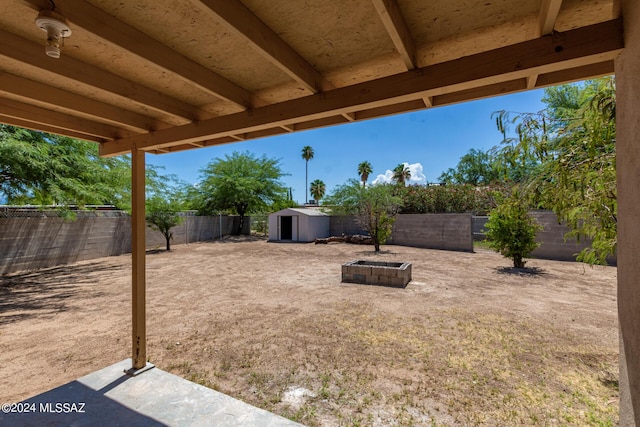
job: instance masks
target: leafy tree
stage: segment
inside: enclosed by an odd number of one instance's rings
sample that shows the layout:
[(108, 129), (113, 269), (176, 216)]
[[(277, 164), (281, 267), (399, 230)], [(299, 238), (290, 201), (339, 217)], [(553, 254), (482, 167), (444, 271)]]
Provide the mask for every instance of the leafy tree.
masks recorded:
[(354, 179), (349, 179), (345, 184), (337, 186), (326, 198), (324, 205), (331, 205), (331, 212), (337, 215), (355, 215), (358, 210), (358, 203), (360, 199), (361, 193), (360, 189), (362, 188), (360, 182)]
[(364, 187), (357, 180), (349, 180), (347, 184), (337, 187), (330, 197), (328, 203), (334, 205), (334, 212), (340, 214), (355, 215), (357, 221), (369, 234), (373, 240), (376, 253), (380, 251), (380, 245), (385, 243), (391, 233), (393, 224), (402, 202), (401, 198), (394, 194), (395, 186), (382, 184)]
[(326, 190), (326, 186), (324, 182), (322, 180), (316, 179), (311, 183), (310, 188), (310, 192), (312, 196), (316, 201), (319, 205), (319, 201), (324, 197)]
[(518, 157), (533, 157), (539, 164), (535, 172), (529, 175), (523, 186), (525, 193), (537, 206), (551, 209), (572, 228), (569, 237), (591, 239), (591, 246), (579, 253), (578, 260), (590, 263), (604, 264), (608, 256), (615, 253), (617, 241), (617, 204), (615, 147), (616, 137), (615, 112), (615, 79), (603, 78), (582, 83), (544, 90), (547, 109), (540, 113), (520, 114), (510, 117), (509, 113), (501, 112), (498, 117), (498, 123), (506, 132), (508, 123), (515, 124), (517, 137), (508, 142), (504, 150)]
[(302, 148), (302, 157), (305, 161), (306, 162), (305, 173), (305, 203), (309, 202), (308, 201), (308, 168), (308, 164), (309, 160), (313, 159), (314, 155), (314, 152), (312, 147), (310, 146), (306, 146)]
[(411, 177), (411, 173), (408, 167), (403, 163), (396, 166), (393, 170), (393, 174), (392, 179), (399, 185), (404, 186)]
[(170, 252), (170, 242), (173, 236), (172, 229), (183, 222), (184, 218), (179, 213), (187, 208), (190, 197), (194, 190), (192, 186), (181, 180), (174, 174), (165, 175), (160, 174), (162, 167), (148, 165), (145, 171), (146, 189), (146, 221), (148, 226), (153, 229), (162, 233), (166, 240), (166, 250)]
[(266, 210), (257, 213), (261, 213), (267, 215), (270, 213), (278, 211), (283, 209), (290, 208), (295, 208), (299, 206), (295, 201), (288, 199), (280, 199), (275, 201), (269, 206), (268, 206)]
[(400, 198), (394, 195), (392, 186), (387, 185), (375, 185), (364, 189), (359, 205), (358, 214), (359, 222), (369, 233), (373, 237), (375, 252), (380, 252), (380, 245), (385, 243), (390, 236), (392, 231), (392, 227), (402, 202)]
[(293, 200), (292, 190), (289, 186), (286, 193), (286, 198), (274, 201), (267, 211), (263, 212), (266, 215), (272, 212), (275, 212), (283, 209), (290, 208), (294, 208), (299, 205)]
[(182, 221), (185, 219), (178, 214), (182, 211), (182, 205), (178, 199), (169, 197), (164, 197), (157, 194), (147, 199), (146, 204), (146, 222), (149, 227), (162, 233), (166, 240), (166, 250), (170, 252), (170, 242), (173, 237), (172, 228), (182, 223)]
[(76, 205), (82, 206), (88, 204), (112, 204), (122, 208), (126, 205), (128, 184), (130, 180), (130, 169), (128, 157), (99, 158), (97, 144), (0, 124), (0, 189), (9, 203), (18, 204), (29, 203), (43, 205), (47, 204)]
[(207, 214), (222, 210), (231, 210), (240, 216), (239, 227), (236, 233), (241, 234), (244, 224), (244, 218), (247, 213), (267, 211), (273, 203), (286, 199), (287, 190), (279, 179), (285, 175), (280, 168), (279, 160), (269, 158), (265, 156), (258, 157), (248, 152), (241, 153), (235, 152), (223, 158), (217, 158), (208, 164), (201, 172), (201, 180), (197, 205), (200, 213)]
[(538, 245), (535, 240), (536, 233), (541, 228), (529, 214), (529, 207), (515, 191), (511, 196), (502, 202), (494, 209), (489, 214), (489, 219), (486, 224), (487, 232), (486, 234), (491, 248), (499, 252), (506, 257), (512, 259), (515, 268), (524, 268), (526, 261), (524, 260)]
[(475, 149), (470, 149), (466, 154), (461, 157), (456, 167), (450, 168), (439, 176), (439, 181), (449, 184), (467, 184), (475, 186), (484, 185), (488, 185), (501, 179), (500, 168), (498, 162), (490, 153)]
[(358, 166), (358, 173), (362, 182), (363, 187), (366, 186), (367, 181), (369, 176), (372, 172), (372, 167), (369, 161), (362, 161)]

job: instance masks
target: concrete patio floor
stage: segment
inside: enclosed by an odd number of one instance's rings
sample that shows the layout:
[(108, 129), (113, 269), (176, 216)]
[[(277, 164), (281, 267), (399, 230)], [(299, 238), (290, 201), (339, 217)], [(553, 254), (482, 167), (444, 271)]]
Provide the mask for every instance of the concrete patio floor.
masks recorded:
[(218, 392), (158, 369), (154, 368), (134, 377), (125, 374), (124, 370), (131, 367), (131, 360), (127, 359), (24, 401), (9, 409), (17, 411), (7, 413), (6, 404), (0, 414), (0, 425), (17, 427), (36, 426), (93, 426), (98, 425), (121, 426), (300, 426), (301, 425)]

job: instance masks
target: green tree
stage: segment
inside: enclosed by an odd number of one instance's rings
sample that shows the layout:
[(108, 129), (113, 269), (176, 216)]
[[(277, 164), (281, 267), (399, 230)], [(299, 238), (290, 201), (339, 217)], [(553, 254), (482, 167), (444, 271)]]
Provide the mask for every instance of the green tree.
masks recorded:
[(501, 176), (500, 172), (500, 168), (496, 160), (489, 152), (474, 149), (470, 149), (466, 154), (461, 157), (456, 167), (443, 172), (438, 179), (447, 184), (467, 184), (475, 186), (487, 185), (500, 180)]
[(316, 201), (319, 205), (319, 201), (324, 197), (326, 190), (326, 186), (324, 182), (322, 180), (316, 179), (311, 183), (310, 188), (310, 192), (312, 196)]
[(394, 194), (395, 186), (382, 184), (363, 187), (357, 180), (349, 180), (347, 184), (337, 187), (331, 195), (326, 203), (334, 206), (333, 213), (355, 216), (357, 222), (366, 230), (373, 239), (375, 252), (379, 252), (381, 244), (384, 244), (391, 234), (393, 224), (402, 203), (402, 199)]
[(362, 187), (359, 181), (350, 178), (345, 184), (337, 186), (326, 198), (324, 205), (328, 205), (331, 206), (331, 213), (338, 215), (356, 215), (358, 209), (358, 205), (361, 195), (361, 191)]
[(309, 160), (313, 159), (314, 155), (314, 151), (312, 147), (310, 146), (306, 146), (302, 148), (302, 152), (301, 154), (306, 163), (305, 164), (305, 205), (308, 201), (308, 164)]
[(487, 232), (486, 234), (489, 241), (490, 247), (499, 252), (504, 256), (512, 260), (515, 268), (524, 268), (526, 263), (525, 259), (538, 245), (535, 240), (536, 234), (541, 228), (529, 214), (529, 207), (515, 191), (511, 196), (500, 203), (489, 214), (489, 219), (486, 225)]
[(358, 173), (360, 177), (362, 184), (363, 187), (366, 186), (367, 181), (369, 176), (372, 172), (372, 167), (369, 161), (362, 161), (358, 166)]
[(396, 166), (393, 170), (392, 180), (398, 184), (403, 186), (407, 184), (406, 183), (411, 177), (411, 173), (408, 167), (403, 163)]
[(184, 218), (179, 213), (186, 209), (188, 205), (189, 196), (192, 192), (193, 187), (172, 174), (164, 175), (160, 173), (163, 167), (147, 165), (145, 172), (146, 212), (146, 220), (147, 224), (150, 228), (160, 232), (165, 237), (166, 243), (166, 250), (170, 252), (170, 242), (173, 236), (172, 229), (183, 222)]
[(244, 224), (244, 218), (247, 213), (266, 212), (273, 203), (286, 199), (287, 189), (280, 180), (284, 175), (280, 167), (279, 160), (266, 157), (267, 156), (258, 157), (248, 152), (241, 153), (235, 152), (223, 159), (217, 158), (200, 171), (201, 176), (197, 206), (200, 213), (208, 214), (223, 210), (230, 210), (240, 216), (239, 227), (236, 233), (241, 234)]
[(147, 199), (146, 204), (146, 221), (148, 226), (153, 229), (160, 232), (165, 237), (166, 243), (166, 250), (170, 252), (170, 242), (173, 237), (172, 229), (183, 222), (184, 218), (179, 215), (182, 210), (182, 205), (178, 199), (173, 197), (166, 197), (156, 194)]
[(579, 253), (578, 260), (590, 263), (605, 264), (608, 256), (615, 253), (617, 241), (617, 205), (615, 145), (616, 141), (615, 111), (616, 105), (614, 78), (603, 78), (582, 83), (546, 89), (544, 101), (548, 107), (541, 113), (519, 114), (511, 117), (503, 111), (498, 117), (499, 126), (506, 130), (505, 124), (515, 124), (517, 137), (507, 144), (507, 151), (518, 156), (534, 156), (539, 165), (534, 173), (530, 174), (523, 186), (526, 195), (539, 207), (551, 209), (571, 227), (568, 237), (587, 238), (591, 240), (591, 246)]
[(112, 204), (122, 208), (128, 199), (127, 192), (130, 180), (130, 163), (128, 157), (99, 158), (97, 144), (0, 124), (0, 191), (5, 197), (8, 203), (17, 204), (31, 203), (40, 205), (55, 204), (65, 205)]
[(359, 222), (369, 233), (373, 237), (375, 252), (380, 252), (380, 245), (385, 243), (390, 236), (392, 231), (392, 227), (402, 202), (400, 198), (394, 195), (393, 187), (388, 185), (377, 185), (365, 188), (359, 204), (358, 215)]

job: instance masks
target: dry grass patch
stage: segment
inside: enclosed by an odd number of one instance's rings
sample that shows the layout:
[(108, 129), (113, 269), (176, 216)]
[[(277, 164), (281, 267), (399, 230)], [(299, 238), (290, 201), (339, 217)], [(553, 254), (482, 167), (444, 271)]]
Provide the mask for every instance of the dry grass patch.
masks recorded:
[[(585, 268), (578, 264), (536, 260), (529, 261), (536, 274), (504, 274), (508, 261), (493, 253), (460, 253), (388, 246), (378, 260), (413, 262), (413, 282), (403, 289), (340, 283), (340, 267), (345, 261), (373, 257), (364, 247), (346, 245), (268, 244), (262, 241), (178, 245), (172, 253), (158, 253), (148, 257), (148, 355), (158, 367), (307, 425), (381, 426), (440, 425), (614, 425), (618, 423), (617, 336), (614, 268)], [(129, 257), (113, 257), (39, 274), (7, 278), (2, 289), (13, 306), (1, 312), (0, 401), (18, 401), (125, 358), (129, 349)], [(25, 290), (40, 294), (37, 305), (22, 304)], [(25, 364), (43, 374), (38, 378), (10, 367)], [(98, 270), (87, 274), (86, 264)], [(59, 294), (65, 298), (61, 308)]]
[[(250, 330), (244, 330), (242, 320), (238, 324), (238, 334), (232, 343), (216, 343), (217, 350), (207, 354), (182, 354), (191, 361), (169, 369), (186, 378), (236, 396), (253, 404), (309, 425), (533, 425), (615, 425), (617, 418), (617, 385), (614, 380), (617, 364), (616, 355), (609, 349), (592, 344), (585, 344), (572, 334), (532, 321), (515, 321), (496, 314), (480, 314), (458, 309), (433, 310), (421, 317), (378, 311), (367, 303), (337, 303), (330, 317), (297, 316), (277, 333), (260, 333), (270, 327), (272, 319), (265, 319), (261, 327), (250, 321)], [(305, 388), (314, 394), (298, 406), (281, 403), (283, 394), (292, 386)], [(193, 334), (184, 347), (203, 348), (210, 339), (208, 334)]]

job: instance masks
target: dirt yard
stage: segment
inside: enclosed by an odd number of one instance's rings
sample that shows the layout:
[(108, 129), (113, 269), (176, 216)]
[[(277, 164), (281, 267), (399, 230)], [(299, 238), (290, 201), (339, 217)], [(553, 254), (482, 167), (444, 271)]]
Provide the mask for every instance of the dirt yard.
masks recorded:
[[(370, 247), (344, 244), (276, 244), (253, 238), (216, 242), (175, 246), (171, 252), (150, 253), (147, 257), (148, 354), (150, 361), (165, 370), (308, 425), (616, 425), (618, 420), (616, 269), (611, 267), (590, 268), (577, 263), (531, 260), (529, 274), (510, 271), (509, 261), (492, 252), (462, 253), (383, 245), (383, 253), (375, 257)], [(118, 256), (0, 278), (0, 403), (16, 402), (130, 357), (130, 256)], [(340, 283), (341, 263), (355, 259), (413, 262), (413, 281), (404, 289)]]

